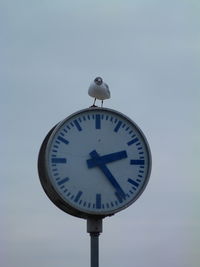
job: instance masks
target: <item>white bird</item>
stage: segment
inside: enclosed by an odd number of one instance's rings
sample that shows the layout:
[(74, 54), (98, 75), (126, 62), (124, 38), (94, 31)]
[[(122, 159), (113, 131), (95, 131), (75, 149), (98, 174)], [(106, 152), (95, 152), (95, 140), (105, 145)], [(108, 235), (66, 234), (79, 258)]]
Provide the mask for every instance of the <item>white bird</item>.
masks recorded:
[(98, 77), (94, 79), (94, 80), (90, 85), (88, 90), (88, 94), (95, 99), (94, 100), (93, 106), (95, 106), (96, 99), (102, 100), (101, 101), (101, 108), (103, 105), (103, 100), (111, 98), (110, 97), (110, 93), (108, 85), (105, 83), (101, 77)]

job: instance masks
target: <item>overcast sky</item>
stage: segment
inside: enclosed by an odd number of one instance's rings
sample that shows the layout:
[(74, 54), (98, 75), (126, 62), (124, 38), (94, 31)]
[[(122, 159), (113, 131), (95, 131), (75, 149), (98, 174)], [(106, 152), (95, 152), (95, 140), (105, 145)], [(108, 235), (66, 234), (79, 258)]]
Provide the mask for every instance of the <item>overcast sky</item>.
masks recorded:
[(1, 211), (0, 230), (0, 259), (2, 267), (44, 266), (51, 267), (68, 267), (89, 266), (89, 236), (86, 232), (86, 222), (63, 212), (53, 205), (46, 196), (40, 184), (37, 172), (37, 159), (40, 146), (46, 134), (55, 124), (75, 111), (91, 106), (93, 100), (87, 94), (89, 84), (97, 76), (102, 76), (110, 88), (112, 98), (104, 102), (105, 106), (119, 111), (127, 115), (137, 123), (146, 135), (152, 151), (153, 165), (151, 177), (148, 186), (142, 195), (132, 206), (110, 218), (106, 218), (103, 223), (103, 232), (100, 238), (100, 266), (149, 267), (198, 267), (200, 260), (200, 162), (200, 107), (200, 2), (196, 0), (133, 0), (70, 1), (64, 0), (17, 0), (0, 0), (0, 81), (1, 93), (0, 102), (1, 124), (1, 166), (0, 207)]

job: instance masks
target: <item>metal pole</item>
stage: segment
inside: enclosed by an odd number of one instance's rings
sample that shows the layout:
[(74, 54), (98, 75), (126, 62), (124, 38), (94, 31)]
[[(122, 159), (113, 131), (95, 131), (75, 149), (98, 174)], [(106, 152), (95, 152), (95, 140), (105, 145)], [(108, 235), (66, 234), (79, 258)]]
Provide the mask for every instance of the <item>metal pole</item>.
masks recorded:
[(91, 241), (90, 239), (91, 243), (90, 241), (91, 249), (91, 267), (99, 267), (99, 233), (90, 233)]
[(87, 221), (87, 232), (90, 233), (90, 242), (91, 256), (90, 261), (91, 259), (91, 267), (99, 267), (99, 236), (102, 231), (102, 219), (88, 218)]

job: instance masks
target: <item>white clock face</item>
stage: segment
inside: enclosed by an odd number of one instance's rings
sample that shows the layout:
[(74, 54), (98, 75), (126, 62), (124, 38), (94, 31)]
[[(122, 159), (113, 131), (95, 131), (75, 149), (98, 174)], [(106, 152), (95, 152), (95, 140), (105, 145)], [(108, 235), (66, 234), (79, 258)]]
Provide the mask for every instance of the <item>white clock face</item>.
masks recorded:
[(145, 138), (140, 129), (129, 119), (122, 114), (110, 109), (100, 108), (89, 108), (81, 111), (72, 115), (60, 123), (53, 131), (48, 141), (45, 153), (45, 163), (49, 180), (54, 189), (61, 199), (68, 205), (84, 214), (105, 216), (113, 214), (125, 208), (135, 201), (143, 191), (148, 181), (151, 167), (151, 157), (149, 147)]

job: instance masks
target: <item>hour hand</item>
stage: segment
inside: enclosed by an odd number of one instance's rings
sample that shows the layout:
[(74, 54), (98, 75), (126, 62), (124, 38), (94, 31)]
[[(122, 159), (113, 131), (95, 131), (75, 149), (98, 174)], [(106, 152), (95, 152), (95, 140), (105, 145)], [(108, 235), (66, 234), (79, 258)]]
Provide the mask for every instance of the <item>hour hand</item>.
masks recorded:
[[(116, 194), (122, 202), (122, 199), (125, 199), (126, 196), (123, 190), (115, 178), (105, 164), (104, 161), (98, 160), (95, 165), (94, 163), (92, 167), (97, 166), (98, 166), (105, 176), (115, 189), (116, 190)], [(100, 157), (98, 153), (95, 150), (91, 152), (90, 155), (94, 161), (95, 160), (102, 159), (102, 157)]]
[(90, 154), (92, 158), (87, 160), (87, 164), (88, 168), (92, 168), (97, 166), (109, 163), (114, 161), (119, 160), (126, 158), (127, 158), (127, 152), (125, 150), (113, 153), (108, 154), (103, 156), (97, 156), (96, 154), (97, 152), (95, 150), (90, 153)]

